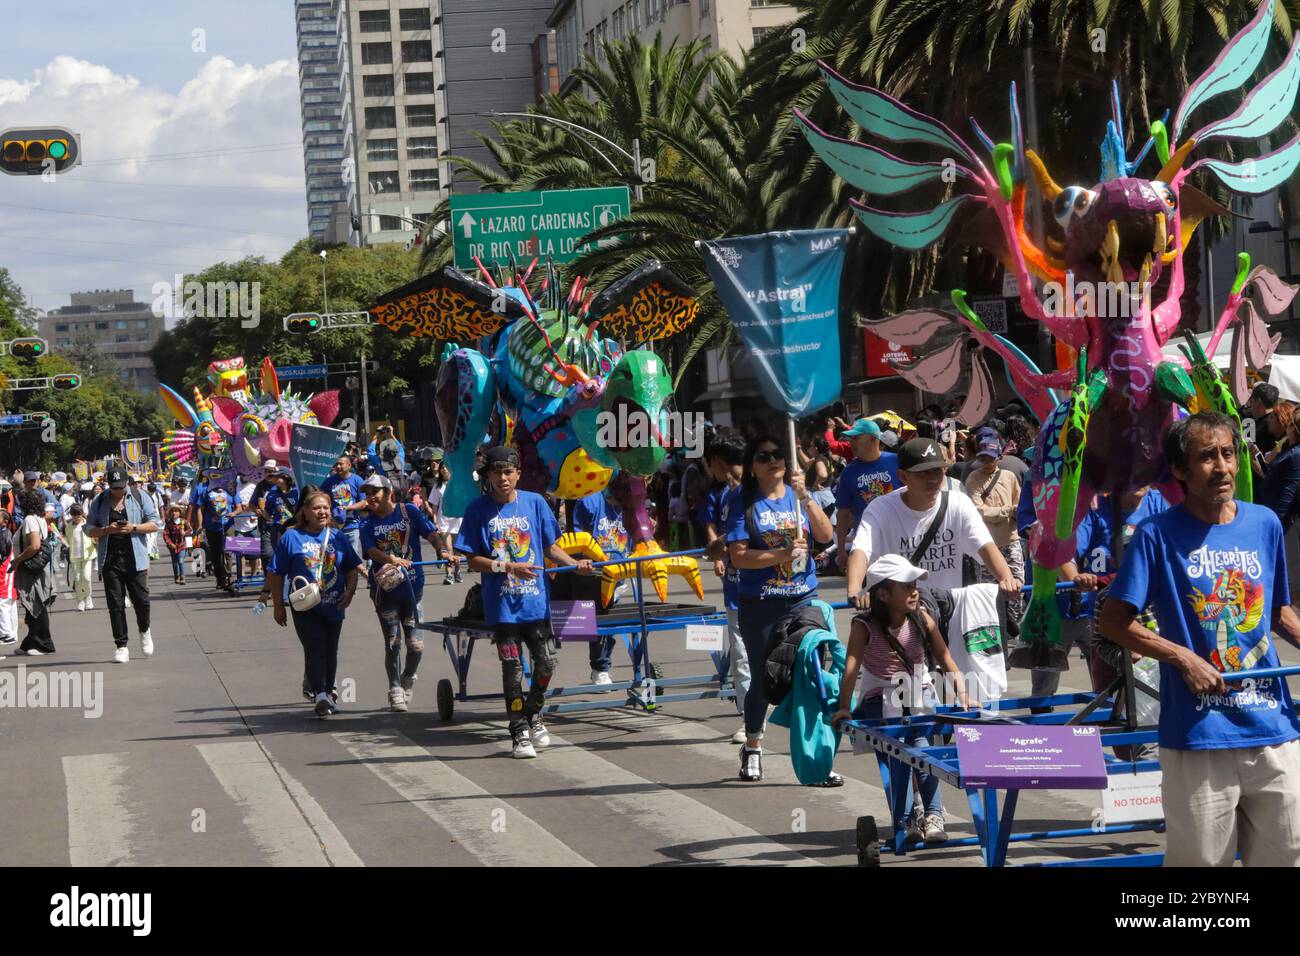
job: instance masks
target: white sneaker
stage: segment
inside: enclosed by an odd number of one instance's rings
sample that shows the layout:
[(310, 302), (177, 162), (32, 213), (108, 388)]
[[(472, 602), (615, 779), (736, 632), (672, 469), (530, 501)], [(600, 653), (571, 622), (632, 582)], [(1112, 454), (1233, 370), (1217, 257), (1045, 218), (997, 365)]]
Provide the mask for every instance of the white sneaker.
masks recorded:
[(400, 677), (401, 687), (404, 693), (405, 701), (409, 704), (413, 698), (413, 687), (418, 675), (414, 675), (408, 676), (404, 675)]
[(154, 652), (154, 644), (151, 635), (151, 630), (146, 630), (140, 634), (141, 646), (143, 656), (148, 657), (152, 656)]
[(334, 706), (329, 694), (322, 692), (316, 695), (314, 709), (317, 716), (323, 719), (335, 712)]
[(608, 672), (591, 671), (591, 684), (599, 686), (607, 686), (612, 684), (612, 680)]
[(86, 606), (86, 610), (93, 610), (94, 608), (93, 600), (89, 598), (85, 601)]
[(929, 813), (924, 816), (922, 823), (922, 830), (924, 843), (941, 843), (947, 840), (944, 817), (939, 813)]
[(743, 723), (740, 728), (730, 736), (730, 742), (733, 744), (744, 744), (747, 739), (747, 734)]
[(129, 597), (124, 599), (125, 603), (124, 606), (129, 609), (133, 607), (132, 603)]
[(78, 603), (77, 610), (80, 612), (84, 612), (86, 609), (86, 603), (84, 599)]
[(408, 710), (405, 692), (400, 686), (396, 688), (390, 688), (389, 695), (389, 701), (390, 709), (395, 712), (405, 712)]
[(123, 664), (129, 662), (129, 649), (125, 646), (116, 648), (113, 660), (114, 663)]
[(530, 739), (527, 728), (521, 728), (516, 732), (512, 733), (512, 757), (516, 759), (535, 758), (537, 753)]
[(540, 715), (534, 715), (529, 720), (529, 737), (536, 748), (545, 748), (549, 746), (551, 742), (551, 737)]

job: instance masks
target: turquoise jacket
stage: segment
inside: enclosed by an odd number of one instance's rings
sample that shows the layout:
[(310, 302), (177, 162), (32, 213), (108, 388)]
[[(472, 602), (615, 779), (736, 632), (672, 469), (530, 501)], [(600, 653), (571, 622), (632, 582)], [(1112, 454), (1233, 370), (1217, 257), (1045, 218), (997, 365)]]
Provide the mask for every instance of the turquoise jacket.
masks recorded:
[[(790, 692), (768, 718), (772, 724), (790, 728), (790, 754), (796, 776), (801, 784), (822, 783), (829, 778), (842, 733), (832, 727), (831, 716), (837, 711), (846, 657), (845, 648), (836, 635), (833, 612), (825, 602), (816, 599), (810, 603), (824, 613), (826, 630), (817, 629), (806, 632), (800, 643)], [(828, 644), (831, 658), (829, 671), (821, 668), (819, 647)]]

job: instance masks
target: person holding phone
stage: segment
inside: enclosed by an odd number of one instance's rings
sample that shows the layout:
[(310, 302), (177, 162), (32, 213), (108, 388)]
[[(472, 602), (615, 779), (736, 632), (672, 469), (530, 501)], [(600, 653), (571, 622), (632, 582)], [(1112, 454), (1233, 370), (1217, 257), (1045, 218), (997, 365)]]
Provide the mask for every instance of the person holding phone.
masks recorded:
[(108, 489), (94, 500), (89, 509), (87, 536), (105, 546), (98, 549), (98, 560), (115, 647), (114, 663), (129, 663), (128, 632), (126, 617), (127, 596), (135, 613), (143, 656), (150, 657), (154, 652), (150, 623), (149, 560), (146, 538), (158, 530), (160, 518), (152, 498), (135, 490), (128, 493), (129, 477), (123, 468), (113, 467), (107, 473)]
[[(746, 449), (743, 478), (728, 512), (726, 535), (729, 558), (740, 574), (738, 621), (752, 675), (763, 674), (766, 646), (776, 620), (817, 597), (817, 575), (809, 557), (809, 537), (826, 544), (834, 536), (831, 522), (807, 490), (803, 474), (787, 467), (786, 452), (780, 442), (766, 434), (751, 440)], [(744, 699), (745, 739), (740, 755), (740, 779), (746, 781), (762, 780), (761, 747), (768, 705), (763, 680), (752, 680)]]

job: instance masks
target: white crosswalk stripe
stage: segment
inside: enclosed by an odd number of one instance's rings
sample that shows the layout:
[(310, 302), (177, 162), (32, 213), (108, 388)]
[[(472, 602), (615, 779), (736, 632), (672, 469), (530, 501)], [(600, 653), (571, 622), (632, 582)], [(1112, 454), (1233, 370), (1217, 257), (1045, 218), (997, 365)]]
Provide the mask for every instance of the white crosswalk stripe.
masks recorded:
[(135, 820), (124, 782), (126, 771), (125, 754), (105, 753), (62, 757), (68, 811), (68, 843), (70, 864), (74, 867), (128, 866), (135, 862), (132, 850), (136, 829)]
[(463, 847), (488, 866), (589, 866), (594, 865), (510, 804), (496, 798), (400, 733), (333, 733), (334, 738), (384, 782), (450, 834)]
[[(603, 806), (627, 817), (631, 822), (666, 841), (660, 852), (677, 861), (682, 858), (673, 851), (679, 850), (693, 862), (820, 865), (708, 806), (671, 788), (638, 775), (551, 732), (552, 743), (537, 760), (526, 761), (520, 771), (537, 775), (535, 786), (540, 792), (553, 788), (556, 781), (573, 788), (590, 789)], [(495, 728), (466, 731), (487, 739), (500, 739), (500, 730)]]
[(288, 866), (359, 866), (364, 865), (319, 805), (298, 781), (289, 774), (254, 741), (196, 745), (198, 749), (225, 791), (240, 807), (245, 825), (271, 865)]

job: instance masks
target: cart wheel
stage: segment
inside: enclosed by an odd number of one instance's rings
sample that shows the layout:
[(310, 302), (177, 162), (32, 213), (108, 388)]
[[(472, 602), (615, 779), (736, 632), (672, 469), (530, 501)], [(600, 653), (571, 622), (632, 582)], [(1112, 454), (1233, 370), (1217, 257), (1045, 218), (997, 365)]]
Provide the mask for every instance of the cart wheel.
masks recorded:
[(856, 819), (856, 833), (858, 865), (865, 867), (880, 867), (880, 848), (878, 832), (874, 817), (870, 816), (862, 816)]
[(447, 679), (443, 679), (438, 682), (436, 689), (437, 708), (439, 716), (443, 721), (449, 721), (453, 718), (454, 706), (454, 694), (451, 682)]
[(652, 662), (649, 667), (649, 676), (655, 680), (660, 680), (666, 677), (666, 675), (662, 666)]

